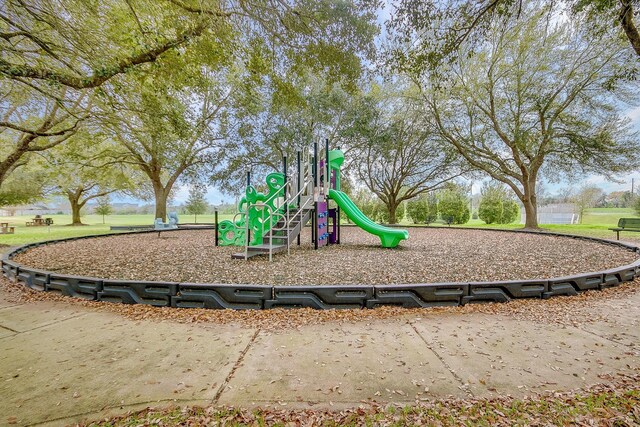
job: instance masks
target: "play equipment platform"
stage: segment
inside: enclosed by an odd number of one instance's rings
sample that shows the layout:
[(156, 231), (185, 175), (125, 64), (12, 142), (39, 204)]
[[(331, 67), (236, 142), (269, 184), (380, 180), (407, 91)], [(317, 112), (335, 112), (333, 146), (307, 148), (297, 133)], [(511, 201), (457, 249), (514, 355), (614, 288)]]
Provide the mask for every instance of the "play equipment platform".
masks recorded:
[[(330, 244), (340, 244), (340, 209), (360, 228), (379, 237), (383, 248), (395, 248), (403, 240), (408, 239), (408, 230), (380, 226), (362, 213), (348, 195), (340, 190), (340, 169), (344, 161), (344, 153), (340, 150), (330, 150), (328, 139), (321, 153), (316, 142), (312, 152), (297, 151), (297, 170), (290, 170), (287, 164), (287, 158), (283, 156), (283, 171), (270, 173), (266, 178), (267, 193), (260, 193), (251, 183), (251, 175), (247, 172), (247, 185), (244, 196), (240, 200), (233, 220), (221, 221), (219, 229), (218, 240), (222, 246), (230, 245), (244, 246), (244, 251), (233, 254), (232, 258), (245, 260), (258, 255), (268, 254), (270, 261), (275, 253), (290, 252), (291, 245), (300, 244), (300, 232), (311, 221), (312, 239), (315, 250)], [(336, 208), (330, 207), (330, 202), (336, 203)]]

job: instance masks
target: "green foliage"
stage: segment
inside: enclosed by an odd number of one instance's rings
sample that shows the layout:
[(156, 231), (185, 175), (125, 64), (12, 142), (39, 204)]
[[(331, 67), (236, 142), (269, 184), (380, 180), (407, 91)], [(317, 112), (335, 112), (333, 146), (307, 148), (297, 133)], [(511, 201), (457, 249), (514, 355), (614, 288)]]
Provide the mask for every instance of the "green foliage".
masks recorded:
[(186, 202), (184, 207), (185, 213), (189, 214), (194, 215), (194, 221), (197, 222), (197, 215), (201, 215), (206, 213), (209, 206), (205, 198), (206, 190), (200, 186), (196, 185), (192, 185), (189, 191), (189, 196)]
[(95, 214), (102, 216), (103, 225), (105, 222), (105, 216), (110, 215), (113, 211), (112, 207), (110, 203), (110, 199), (108, 195), (98, 197), (97, 204), (94, 209)]
[(429, 224), (435, 222), (438, 216), (438, 209), (437, 194), (433, 193), (423, 194), (411, 200), (407, 204), (407, 213), (414, 223), (415, 224)]
[[(619, 98), (634, 97), (635, 85), (621, 85), (612, 92), (607, 84), (619, 73), (619, 65), (628, 61), (628, 47), (611, 32), (594, 37), (581, 20), (559, 19), (550, 26), (550, 15), (536, 3), (523, 3), (519, 19), (491, 20), (487, 22), (487, 39), (475, 45), (470, 39), (461, 45), (460, 51), (474, 54), (458, 58), (450, 65), (455, 71), (442, 76), (410, 69), (413, 80), (420, 86), (425, 113), (439, 139), (454, 147), (467, 163), (513, 189), (526, 211), (526, 227), (538, 228), (535, 212), (537, 184), (543, 177), (550, 180), (573, 178), (589, 173), (611, 176), (637, 169), (640, 165), (640, 142), (626, 121), (621, 116)], [(413, 43), (420, 48), (424, 43)]]
[(468, 222), (470, 217), (468, 190), (465, 186), (453, 183), (448, 183), (445, 188), (438, 193), (438, 210), (442, 220), (449, 224), (464, 224)]
[(19, 170), (12, 173), (7, 180), (3, 182), (0, 191), (0, 207), (5, 206), (12, 206), (31, 203), (42, 198), (43, 196), (45, 179), (42, 172), (30, 170)]
[(635, 210), (637, 215), (640, 216), (640, 196), (636, 196), (635, 198), (634, 207)]
[[(468, 2), (451, 0), (433, 1), (400, 0), (394, 4), (396, 9), (389, 25), (398, 40), (404, 42), (391, 49), (390, 60), (398, 69), (426, 72), (442, 72), (448, 70), (447, 65), (452, 63), (455, 59), (472, 56), (476, 51), (477, 46), (491, 39), (492, 35), (490, 30), (492, 23), (503, 24), (519, 20), (528, 4), (518, 0), (503, 0)], [(637, 12), (637, 2), (608, 0), (565, 0), (555, 1), (529, 2), (537, 9), (544, 11), (545, 19), (550, 22), (559, 15), (568, 20), (585, 23), (593, 37), (598, 37), (604, 34), (612, 38), (628, 37), (627, 47), (630, 59), (627, 63), (619, 63), (621, 78), (635, 80), (638, 71), (635, 61), (631, 59), (633, 52), (628, 42), (636, 49), (636, 54), (640, 55), (637, 49), (638, 35), (634, 22)], [(419, 43), (414, 43), (411, 48), (407, 48), (407, 42), (414, 34), (427, 34)], [(620, 13), (626, 9), (630, 24), (625, 22)]]
[(519, 212), (519, 207), (508, 189), (502, 184), (498, 182), (488, 182), (483, 185), (481, 192), (481, 198), (478, 211), (478, 218), (488, 224), (496, 223), (501, 224), (508, 224), (513, 222), (517, 219)]
[(95, 214), (104, 216), (109, 215), (113, 212), (113, 209), (110, 203), (110, 199), (108, 195), (106, 196), (102, 196), (97, 199), (97, 203), (94, 209)]
[(282, 81), (276, 78), (258, 94), (252, 93), (251, 100), (260, 103), (258, 110), (247, 112), (238, 119), (238, 128), (227, 138), (227, 145), (224, 149), (224, 161), (219, 163), (222, 167), (218, 168), (213, 175), (213, 181), (227, 191), (234, 192), (243, 187), (243, 182), (247, 166), (251, 165), (252, 175), (259, 183), (267, 173), (281, 170), (281, 159), (285, 153), (291, 166), (295, 165), (297, 150), (304, 150), (310, 148), (314, 141), (323, 141), (327, 136), (331, 136), (331, 148), (353, 146), (366, 132), (365, 126), (370, 121), (366, 116), (372, 113), (368, 101), (361, 94), (348, 91), (342, 81), (329, 81), (307, 70)]
[[(360, 133), (350, 146), (351, 168), (362, 182), (386, 205), (389, 212), (393, 212), (399, 205), (421, 194), (438, 188), (446, 181), (459, 174), (461, 169), (457, 154), (451, 148), (435, 138), (429, 127), (424, 121), (424, 114), (411, 99), (416, 95), (415, 88), (401, 81), (394, 81), (393, 84), (372, 88), (364, 97), (367, 102), (367, 111), (363, 111), (362, 121), (356, 131)], [(389, 223), (396, 222), (390, 214)]]
[[(389, 224), (389, 212), (387, 206), (376, 196), (367, 189), (361, 189), (350, 195), (350, 196), (354, 202), (362, 212), (364, 214), (373, 221), (380, 223)], [(396, 218), (399, 222), (405, 217), (405, 210), (404, 203), (400, 203), (396, 210)], [(340, 219), (344, 219), (349, 220), (345, 216)]]

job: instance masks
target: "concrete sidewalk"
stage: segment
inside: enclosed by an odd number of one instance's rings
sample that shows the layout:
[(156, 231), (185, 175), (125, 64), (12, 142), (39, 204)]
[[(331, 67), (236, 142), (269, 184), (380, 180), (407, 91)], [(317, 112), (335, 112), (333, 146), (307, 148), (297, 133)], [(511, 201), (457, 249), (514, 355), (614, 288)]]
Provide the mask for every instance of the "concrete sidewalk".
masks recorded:
[(324, 324), (274, 332), (237, 326), (209, 324), (181, 324), (168, 321), (131, 321), (119, 315), (57, 302), (44, 302), (15, 305), (0, 297), (0, 425), (65, 424), (151, 406), (186, 405), (209, 405), (311, 407), (343, 408), (356, 406), (368, 401), (407, 403), (444, 396), (485, 397), (506, 394), (521, 396), (547, 390), (564, 390), (606, 381), (608, 373), (637, 371), (640, 366), (640, 292), (629, 299), (608, 300), (593, 310), (595, 315), (605, 313), (609, 319), (574, 327), (517, 320), (505, 316), (478, 314), (454, 315), (423, 311), (423, 315), (348, 324)]

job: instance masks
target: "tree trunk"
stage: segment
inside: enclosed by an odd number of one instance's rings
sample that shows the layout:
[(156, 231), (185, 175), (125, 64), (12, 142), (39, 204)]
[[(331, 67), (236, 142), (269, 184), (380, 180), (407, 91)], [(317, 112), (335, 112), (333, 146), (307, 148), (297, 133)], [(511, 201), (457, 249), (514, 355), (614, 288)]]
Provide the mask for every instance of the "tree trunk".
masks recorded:
[(79, 225), (83, 225), (81, 221), (80, 213), (82, 206), (79, 200), (81, 198), (74, 193), (68, 192), (68, 198), (71, 206), (72, 218), (72, 226)]
[(167, 214), (167, 204), (168, 194), (169, 190), (164, 188), (159, 181), (153, 183), (154, 188), (155, 200), (155, 218), (161, 218), (163, 222), (166, 222)]
[(388, 223), (391, 224), (396, 224), (397, 222), (397, 215), (396, 217), (397, 207), (399, 205), (394, 202), (389, 202), (391, 203), (387, 206), (388, 214)]
[(537, 197), (535, 191), (535, 181), (532, 182), (526, 182), (524, 185), (524, 199), (520, 201), (522, 201), (524, 206), (525, 212), (525, 229), (539, 229), (537, 217)]
[(636, 53), (636, 54), (640, 56), (640, 35), (633, 21), (634, 12), (632, 6), (631, 1), (627, 0), (622, 0), (621, 3), (620, 15), (620, 19), (621, 25), (628, 39)]

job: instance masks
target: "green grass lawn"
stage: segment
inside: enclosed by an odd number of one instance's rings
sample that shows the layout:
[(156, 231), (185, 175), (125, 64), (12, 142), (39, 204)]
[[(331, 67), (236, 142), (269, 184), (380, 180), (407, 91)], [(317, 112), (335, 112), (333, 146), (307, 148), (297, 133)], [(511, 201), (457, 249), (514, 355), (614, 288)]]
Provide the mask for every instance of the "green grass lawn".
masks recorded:
[[(55, 224), (50, 227), (26, 227), (24, 222), (32, 220), (33, 215), (28, 215), (8, 217), (0, 217), (0, 222), (7, 222), (12, 226), (16, 227), (15, 234), (0, 235), (0, 245), (14, 246), (38, 241), (96, 234), (103, 234), (110, 233), (110, 225), (151, 225), (154, 221), (154, 215), (110, 215), (105, 217), (105, 225), (101, 215), (86, 215), (81, 218), (85, 226), (69, 226), (71, 215), (44, 215), (53, 218)], [(637, 217), (635, 210), (628, 208), (597, 208), (588, 210), (584, 215), (583, 224), (569, 225), (540, 225), (545, 229), (553, 231), (571, 234), (580, 234), (606, 238), (615, 238), (615, 233), (607, 229), (616, 226), (619, 218), (624, 217)], [(486, 224), (480, 220), (470, 220), (467, 224), (457, 227), (480, 227), (506, 229), (513, 229), (522, 228), (522, 224), (513, 223), (504, 225), (496, 224)], [(214, 214), (197, 216), (198, 223), (214, 223)], [(183, 223), (194, 223), (194, 216), (181, 215), (179, 220)], [(225, 214), (219, 214), (219, 220), (231, 219), (233, 215)], [(630, 238), (639, 237), (631, 235), (635, 233), (628, 233)], [(408, 225), (412, 223), (403, 222)]]
[[(33, 215), (27, 215), (8, 217), (0, 217), (0, 222), (8, 222), (10, 226), (16, 226), (15, 234), (0, 234), (0, 245), (14, 246), (39, 241), (89, 235), (110, 233), (110, 225), (151, 225), (154, 221), (154, 214), (146, 215), (110, 215), (105, 217), (105, 225), (101, 215), (83, 215), (82, 220), (85, 226), (69, 226), (71, 219), (71, 215), (43, 215), (53, 219), (55, 225), (49, 226), (27, 227), (25, 223), (32, 220)], [(214, 223), (214, 214), (209, 215), (198, 215), (198, 223)], [(183, 223), (194, 223), (194, 216), (181, 215), (179, 220)], [(231, 215), (219, 214), (219, 221), (231, 219)]]
[[(615, 233), (608, 228), (617, 226), (619, 218), (626, 217), (638, 217), (635, 210), (631, 208), (595, 208), (593, 209), (588, 209), (585, 213), (582, 224), (539, 224), (543, 229), (555, 232), (580, 235), (586, 235), (603, 238), (615, 239)], [(478, 219), (474, 220), (472, 219), (467, 224), (455, 226), (456, 227), (475, 227), (501, 229), (516, 229), (524, 227), (520, 223), (505, 224), (486, 224), (482, 221)], [(625, 237), (637, 238), (639, 233), (626, 233)], [(405, 222), (408, 225), (413, 223)], [(433, 224), (436, 225), (445, 225), (443, 224)]]

